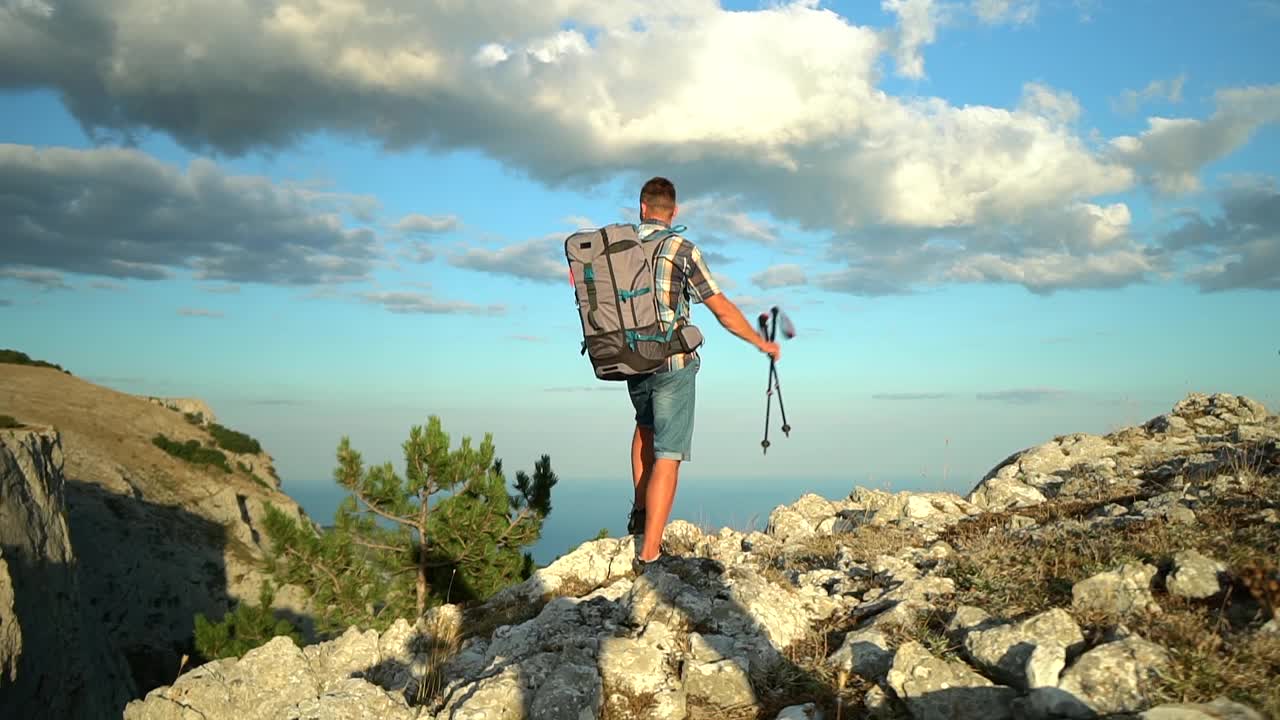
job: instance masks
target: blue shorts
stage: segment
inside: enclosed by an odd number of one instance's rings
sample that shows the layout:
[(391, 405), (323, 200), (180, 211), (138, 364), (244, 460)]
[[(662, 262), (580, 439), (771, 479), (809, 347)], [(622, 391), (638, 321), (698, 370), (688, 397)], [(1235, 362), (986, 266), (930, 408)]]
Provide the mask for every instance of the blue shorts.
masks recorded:
[(690, 460), (695, 408), (695, 379), (700, 366), (700, 358), (695, 358), (688, 364), (677, 370), (652, 374), (628, 380), (628, 391), (636, 412), (635, 419), (638, 426), (651, 429), (654, 433), (654, 456), (658, 459)]

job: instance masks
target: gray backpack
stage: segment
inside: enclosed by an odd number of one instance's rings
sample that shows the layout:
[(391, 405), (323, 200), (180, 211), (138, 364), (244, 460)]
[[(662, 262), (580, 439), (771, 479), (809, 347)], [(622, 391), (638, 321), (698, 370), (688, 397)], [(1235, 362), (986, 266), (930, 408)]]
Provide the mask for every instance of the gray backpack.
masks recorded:
[(583, 332), (582, 354), (589, 356), (597, 378), (604, 380), (621, 380), (658, 371), (669, 356), (693, 351), (702, 344), (703, 337), (697, 327), (681, 320), (664, 332), (659, 325), (655, 272), (658, 262), (671, 259), (661, 257), (661, 250), (670, 236), (686, 230), (683, 226), (657, 232), (640, 242), (637, 225), (618, 222), (598, 229), (577, 231), (566, 239), (565, 248)]

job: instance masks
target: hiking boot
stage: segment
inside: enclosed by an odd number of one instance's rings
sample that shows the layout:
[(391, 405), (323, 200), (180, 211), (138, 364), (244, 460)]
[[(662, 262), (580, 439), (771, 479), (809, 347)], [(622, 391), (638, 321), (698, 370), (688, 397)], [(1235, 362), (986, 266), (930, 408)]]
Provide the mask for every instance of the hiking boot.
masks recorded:
[(633, 506), (628, 521), (627, 530), (629, 535), (639, 535), (643, 533), (646, 519), (646, 512), (645, 508), (636, 508)]
[(633, 557), (631, 565), (634, 575), (638, 577), (650, 570), (657, 569), (665, 569), (677, 562), (678, 558), (668, 554), (664, 551), (660, 552), (657, 558), (648, 562), (641, 560), (638, 554)]

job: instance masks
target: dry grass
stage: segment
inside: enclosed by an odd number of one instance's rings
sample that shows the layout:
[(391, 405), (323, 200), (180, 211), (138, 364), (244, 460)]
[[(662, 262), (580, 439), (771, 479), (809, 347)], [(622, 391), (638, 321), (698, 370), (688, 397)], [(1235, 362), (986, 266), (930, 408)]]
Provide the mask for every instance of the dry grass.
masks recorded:
[(425, 621), (420, 640), (425, 646), (415, 648), (416, 653), (425, 653), (427, 656), (425, 669), (415, 694), (414, 701), (417, 706), (429, 704), (435, 700), (445, 685), (444, 668), (451, 659), (456, 656), (462, 642), (462, 635), (460, 625), (447, 621), (447, 614), (433, 614)]
[[(1280, 507), (1280, 477), (1256, 472), (1271, 466), (1244, 465), (1239, 468), (1245, 491), (1218, 495), (1196, 508), (1197, 522), (1183, 525), (1157, 520), (1084, 530), (1069, 523), (1042, 531), (1038, 536), (1014, 536), (998, 529), (1002, 519), (997, 514), (955, 527), (945, 537), (959, 552), (942, 570), (957, 583), (955, 603), (976, 605), (999, 617), (1014, 619), (1055, 607), (1071, 607), (1073, 583), (1129, 562), (1146, 562), (1167, 574), (1175, 553), (1192, 548), (1224, 562), (1234, 578), (1246, 568), (1280, 556), (1280, 526), (1256, 521), (1259, 512)], [(1163, 613), (1124, 617), (1123, 626), (1169, 649), (1173, 663), (1154, 692), (1160, 701), (1207, 702), (1224, 695), (1257, 708), (1272, 717), (1280, 717), (1280, 636), (1258, 633), (1268, 614), (1237, 580), (1214, 604), (1187, 601), (1162, 593), (1163, 580), (1157, 579), (1155, 593)], [(1080, 519), (1115, 498), (1049, 504), (1021, 512), (1043, 521)], [(1088, 637), (1097, 638), (1119, 626), (1121, 619), (1077, 616)]]

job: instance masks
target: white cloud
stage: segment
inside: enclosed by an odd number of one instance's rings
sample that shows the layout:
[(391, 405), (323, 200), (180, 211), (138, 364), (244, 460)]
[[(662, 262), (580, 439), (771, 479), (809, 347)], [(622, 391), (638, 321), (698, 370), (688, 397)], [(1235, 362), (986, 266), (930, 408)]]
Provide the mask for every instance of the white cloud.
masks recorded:
[[(475, 149), (542, 183), (568, 189), (592, 188), (597, 182), (641, 180), (657, 171), (674, 179), (690, 205), (691, 233), (700, 241), (785, 243), (775, 224), (832, 234), (874, 254), (844, 257), (847, 267), (809, 281), (851, 292), (893, 292), (949, 278), (1007, 278), (1042, 288), (1141, 278), (1144, 258), (1129, 238), (1100, 250), (1087, 232), (1044, 248), (1045, 217), (1073, 216), (1082, 203), (1132, 189), (1139, 180), (1166, 190), (1194, 189), (1203, 166), (1240, 147), (1260, 125), (1280, 120), (1280, 85), (1220, 91), (1217, 111), (1207, 120), (1153, 118), (1142, 135), (1095, 142), (1073, 126), (1081, 116), (1079, 100), (1062, 90), (1030, 82), (1015, 108), (955, 104), (929, 96), (895, 97), (878, 86), (885, 56), (908, 78), (925, 77), (924, 53), (957, 7), (985, 22), (1018, 23), (1033, 21), (1039, 4), (1020, 0), (937, 3), (927, 0), (884, 0), (882, 7), (896, 19), (890, 28), (859, 25), (812, 0), (783, 1), (741, 11), (726, 11), (716, 0), (452, 4), (389, 0), (375, 7), (341, 0), (215, 4), (193, 1), (103, 0), (61, 5), (52, 19), (9, 3), (0, 13), (0, 87), (53, 89), (96, 138), (163, 130), (189, 148), (233, 154), (292, 146), (314, 131), (374, 138), (390, 149)], [(455, 264), (549, 282), (565, 278), (557, 252), (518, 248), (468, 250), (454, 257)], [(339, 278), (361, 277), (371, 265), (372, 237), (347, 232), (342, 251), (306, 266), (308, 279), (333, 266)], [(115, 272), (156, 272), (158, 266), (120, 262)], [(661, 81), (665, 103), (650, 103), (652, 88)], [(324, 216), (312, 206), (300, 216), (311, 223)], [(1166, 83), (1157, 90), (1175, 98), (1182, 87)], [(877, 244), (872, 234), (898, 238), (900, 245)], [(698, 199), (708, 214), (694, 225)], [(225, 275), (250, 276), (247, 265)], [(333, 225), (320, 235), (343, 237)], [(533, 265), (515, 264), (526, 252)]]
[(1229, 89), (1216, 92), (1217, 109), (1208, 120), (1153, 117), (1148, 119), (1148, 129), (1138, 136), (1121, 136), (1110, 140), (1110, 153), (1113, 158), (1130, 166), (1148, 182), (1161, 191), (1170, 194), (1190, 193), (1201, 189), (1198, 173), (1205, 165), (1222, 158), (1244, 145), (1262, 125), (1280, 122), (1280, 84)]
[(482, 306), (460, 301), (441, 300), (425, 293), (402, 291), (387, 291), (389, 292), (364, 293), (360, 297), (367, 302), (380, 305), (390, 312), (400, 314), (458, 314), (481, 315), (500, 315), (506, 312), (505, 306), (498, 304)]
[(895, 34), (894, 55), (899, 74), (905, 77), (916, 79), (924, 77), (924, 62), (920, 49), (936, 40), (938, 20), (936, 13), (937, 9), (932, 0), (882, 0), (881, 6), (884, 11), (897, 15), (899, 25)]
[(445, 233), (457, 229), (461, 223), (455, 215), (433, 216), (414, 213), (407, 215), (396, 223), (395, 229), (403, 233), (420, 234), (424, 235)]
[(1025, 24), (1035, 19), (1039, 9), (1039, 0), (973, 0), (973, 10), (982, 22), (989, 24)]
[(1071, 93), (1054, 89), (1041, 83), (1026, 83), (1024, 87), (1019, 110), (1063, 124), (1071, 124), (1081, 115), (1081, 107), (1079, 102)]
[(1182, 101), (1182, 95), (1187, 75), (1183, 73), (1171, 79), (1165, 80), (1154, 80), (1141, 90), (1125, 90), (1118, 99), (1112, 102), (1113, 108), (1116, 112), (1129, 113), (1135, 113), (1143, 103), (1153, 100), (1162, 100), (1172, 103), (1178, 103)]
[(190, 270), (200, 279), (292, 285), (309, 285), (365, 279), (381, 254), (375, 234), (367, 229), (345, 227), (336, 213), (307, 190), (257, 177), (229, 175), (213, 162), (198, 158), (184, 171), (132, 149), (101, 148), (85, 150), (0, 144), (0, 220), (8, 242), (0, 267), (27, 266), (121, 278), (162, 279), (177, 269)]
[(456, 267), (494, 274), (504, 275), (547, 284), (568, 282), (568, 266), (563, 257), (563, 236), (549, 236), (505, 246), (497, 249), (471, 248), (452, 255), (447, 262)]
[(1280, 290), (1280, 192), (1273, 178), (1242, 178), (1219, 193), (1221, 213), (1218, 217), (1207, 217), (1195, 211), (1184, 213), (1180, 226), (1161, 237), (1161, 246), (1171, 253), (1188, 258), (1192, 264), (1185, 274), (1186, 279), (1198, 285), (1205, 292), (1245, 289)]
[(758, 287), (765, 290), (795, 286), (799, 286), (807, 284), (806, 274), (801, 266), (794, 264), (781, 264), (769, 267), (752, 277), (752, 282)]
[(67, 284), (62, 274), (54, 271), (31, 268), (15, 267), (6, 267), (0, 266), (0, 279), (10, 279), (19, 281), (39, 287), (45, 290), (60, 290), (71, 289), (71, 285)]

